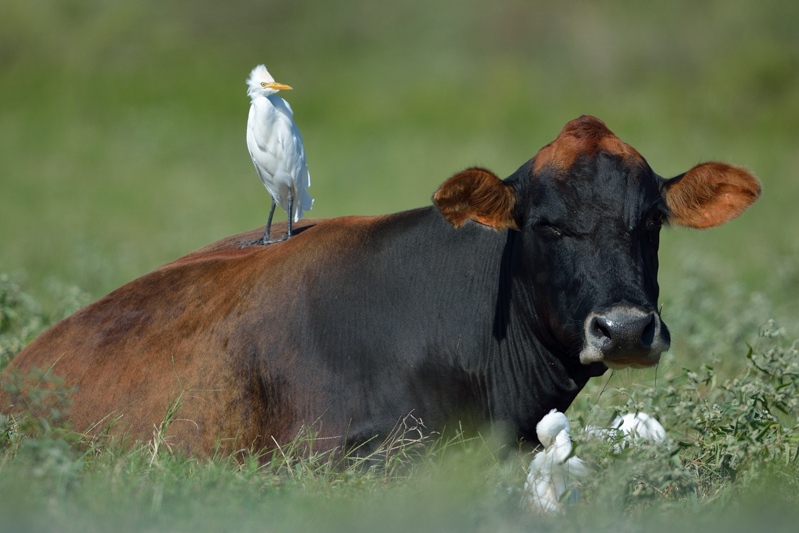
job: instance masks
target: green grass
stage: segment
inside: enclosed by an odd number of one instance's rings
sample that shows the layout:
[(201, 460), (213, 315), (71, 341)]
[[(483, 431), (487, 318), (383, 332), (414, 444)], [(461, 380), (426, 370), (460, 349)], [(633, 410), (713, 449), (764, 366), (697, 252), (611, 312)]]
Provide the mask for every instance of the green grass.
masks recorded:
[[(412, 1), (388, 4), (357, 0), (292, 2), (104, 2), (96, 0), (8, 0), (0, 12), (0, 366), (50, 323), (135, 277), (218, 238), (264, 224), (269, 202), (245, 151), (244, 134), (248, 104), (243, 81), (254, 64), (265, 62), (277, 79), (296, 87), (288, 96), (308, 150), (316, 217), (386, 213), (428, 204), (435, 188), (452, 173), (475, 163), (507, 176), (556, 135), (565, 122), (583, 113), (594, 114), (641, 152), (660, 175), (672, 177), (702, 160), (720, 159), (751, 168), (764, 182), (763, 198), (738, 220), (709, 231), (665, 230), (660, 248), (663, 314), (674, 336), (673, 348), (656, 371), (619, 372), (590, 384), (569, 414), (574, 424), (594, 423), (632, 401), (663, 418), (674, 437), (691, 444), (674, 453), (615, 458), (582, 442), (577, 451), (596, 468), (581, 505), (562, 520), (550, 522), (520, 514), (506, 488), (520, 488), (528, 460), (484, 442), (441, 443), (411, 466), (392, 472), (332, 468), (325, 458), (293, 463), (194, 459), (172, 454), (167, 446), (99, 449), (74, 444), (55, 427), (28, 438), (6, 432), (0, 457), (0, 530), (357, 530), (431, 528), (441, 530), (600, 529), (629, 531), (666, 529), (672, 520), (694, 529), (735, 529), (796, 518), (796, 412), (774, 413), (784, 430), (767, 433), (759, 414), (735, 408), (699, 427), (693, 419), (704, 400), (733, 405), (727, 394), (775, 385), (752, 367), (746, 353), (792, 356), (790, 340), (799, 336), (799, 239), (798, 182), (799, 98), (799, 3), (780, 0), (637, 2)], [(744, 469), (733, 477), (718, 460), (723, 449), (740, 455)], [(754, 443), (723, 432), (737, 425), (759, 436)], [(636, 481), (635, 464), (648, 465), (659, 479)], [(762, 337), (772, 317), (785, 330), (785, 337)]]

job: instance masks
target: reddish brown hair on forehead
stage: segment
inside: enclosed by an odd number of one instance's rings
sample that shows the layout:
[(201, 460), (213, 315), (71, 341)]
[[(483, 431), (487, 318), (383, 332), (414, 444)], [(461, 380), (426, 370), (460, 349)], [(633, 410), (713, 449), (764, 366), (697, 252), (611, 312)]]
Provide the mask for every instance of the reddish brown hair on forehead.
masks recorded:
[(541, 149), (535, 157), (533, 172), (537, 172), (546, 167), (565, 170), (571, 167), (578, 158), (584, 156), (591, 157), (600, 152), (604, 152), (643, 163), (643, 157), (634, 149), (622, 141), (609, 130), (603, 121), (592, 116), (584, 115), (567, 123), (556, 139)]

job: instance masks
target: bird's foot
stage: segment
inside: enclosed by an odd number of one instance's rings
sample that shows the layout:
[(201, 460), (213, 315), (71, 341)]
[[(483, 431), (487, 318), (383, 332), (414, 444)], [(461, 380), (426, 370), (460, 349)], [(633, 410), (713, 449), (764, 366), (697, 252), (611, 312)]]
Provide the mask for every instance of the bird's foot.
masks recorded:
[(267, 245), (272, 243), (273, 241), (269, 240), (269, 241), (262, 239), (257, 239), (252, 241), (240, 242), (239, 249), (243, 249), (255, 245), (262, 246)]
[(263, 246), (279, 243), (288, 239), (288, 235), (282, 235), (284, 236), (274, 239), (266, 239), (262, 238), (251, 241), (245, 242), (240, 242), (240, 249), (246, 248), (250, 246), (256, 245)]

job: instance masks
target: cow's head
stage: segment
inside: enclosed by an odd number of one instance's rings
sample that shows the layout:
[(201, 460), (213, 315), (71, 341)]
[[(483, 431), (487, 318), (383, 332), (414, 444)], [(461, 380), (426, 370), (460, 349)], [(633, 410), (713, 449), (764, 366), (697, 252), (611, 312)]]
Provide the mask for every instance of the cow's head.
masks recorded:
[(434, 194), (434, 203), (443, 215), (456, 229), (470, 220), (498, 230), (520, 231), (522, 249), (516, 276), (534, 288), (531, 295), (538, 337), (552, 349), (574, 354), (584, 364), (602, 362), (611, 367), (647, 367), (657, 364), (661, 353), (669, 348), (669, 333), (658, 312), (657, 256), (660, 230), (664, 223), (694, 228), (719, 226), (740, 214), (760, 196), (759, 181), (743, 168), (715, 162), (701, 164), (670, 180), (657, 176), (638, 152), (617, 138), (600, 120), (585, 115), (568, 123), (557, 138), (504, 182), (488, 170), (471, 168), (452, 177)]

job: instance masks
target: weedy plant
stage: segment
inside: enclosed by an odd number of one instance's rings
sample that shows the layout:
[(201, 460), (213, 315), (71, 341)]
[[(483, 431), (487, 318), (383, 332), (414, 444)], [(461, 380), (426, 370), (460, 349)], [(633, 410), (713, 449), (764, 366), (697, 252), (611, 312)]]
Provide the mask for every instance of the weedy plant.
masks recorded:
[(578, 425), (599, 420), (607, 425), (620, 412), (646, 412), (658, 418), (668, 430), (669, 437), (664, 443), (626, 442), (621, 435), (605, 441), (591, 440), (587, 434), (577, 452), (589, 459), (598, 475), (585, 482), (587, 499), (608, 499), (629, 510), (653, 503), (696, 501), (705, 505), (715, 502), (725, 504), (737, 500), (753, 487), (766, 480), (793, 488), (782, 495), (795, 501), (799, 451), (799, 361), (795, 342), (789, 342), (774, 321), (769, 321), (761, 329), (757, 346), (750, 347), (746, 355), (747, 364), (733, 377), (724, 378), (709, 364), (702, 365), (699, 371), (683, 368), (650, 387), (619, 388), (615, 397), (626, 397), (626, 402), (612, 406), (595, 405), (580, 415)]
[(34, 300), (21, 290), (20, 286), (16, 283), (6, 274), (0, 274), (0, 369), (4, 368), (10, 359), (24, 347), (44, 327), (41, 310)]
[(29, 342), (46, 328), (58, 320), (71, 314), (90, 302), (90, 295), (77, 287), (64, 285), (55, 281), (48, 283), (48, 289), (58, 303), (53, 311), (47, 312), (30, 296), (22, 290), (19, 283), (6, 274), (0, 274), (0, 371), (4, 368), (10, 360), (15, 355)]

